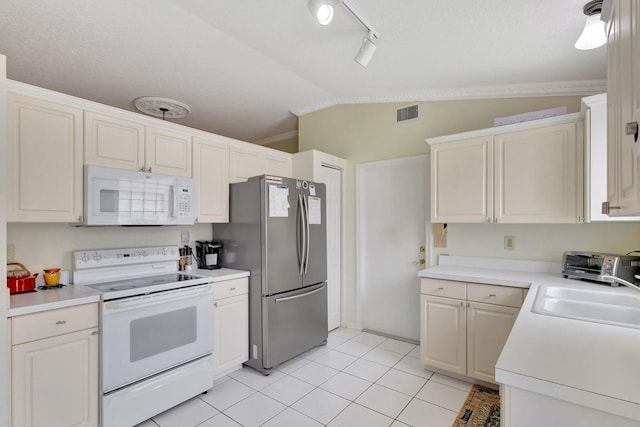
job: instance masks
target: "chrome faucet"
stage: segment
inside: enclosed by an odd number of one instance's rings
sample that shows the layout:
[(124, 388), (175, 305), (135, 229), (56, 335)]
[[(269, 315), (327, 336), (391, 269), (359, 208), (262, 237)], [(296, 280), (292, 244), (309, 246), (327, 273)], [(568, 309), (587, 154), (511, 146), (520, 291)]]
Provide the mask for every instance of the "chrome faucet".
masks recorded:
[[(634, 289), (640, 292), (640, 287), (635, 284), (628, 281), (624, 279), (618, 277), (606, 275), (602, 275), (601, 278), (614, 281), (615, 282)], [(640, 279), (640, 275), (635, 275), (635, 279)]]

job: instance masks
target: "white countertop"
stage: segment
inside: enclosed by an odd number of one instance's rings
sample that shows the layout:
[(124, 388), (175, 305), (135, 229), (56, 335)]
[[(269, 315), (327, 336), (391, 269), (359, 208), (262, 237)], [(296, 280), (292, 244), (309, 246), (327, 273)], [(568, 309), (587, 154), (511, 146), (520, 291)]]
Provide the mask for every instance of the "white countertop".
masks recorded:
[(539, 287), (547, 285), (623, 293), (638, 296), (638, 292), (628, 288), (594, 284), (570, 279), (564, 279), (560, 273), (533, 271), (517, 271), (498, 268), (489, 259), (486, 264), (489, 268), (447, 264), (428, 268), (420, 272), (419, 276), (462, 281), (526, 287), (530, 283), (530, 289), (499, 359), (496, 365), (496, 380), (501, 383), (595, 409), (640, 421), (640, 329), (609, 325), (540, 314), (531, 311)]
[[(10, 305), (7, 316), (10, 317), (66, 307), (100, 301), (100, 293), (85, 287), (75, 287), (71, 284), (63, 288), (57, 289), (49, 289), (21, 294), (15, 294), (10, 296)], [(213, 283), (249, 276), (250, 272), (224, 268), (213, 270), (208, 270), (194, 269), (189, 272), (195, 275), (208, 276), (213, 277)]]
[(89, 303), (94, 303), (100, 301), (100, 294), (96, 291), (85, 288), (77, 288), (72, 285), (68, 285), (59, 289), (54, 289), (38, 290), (34, 292), (10, 295), (10, 306), (6, 315), (9, 317), (56, 309)]

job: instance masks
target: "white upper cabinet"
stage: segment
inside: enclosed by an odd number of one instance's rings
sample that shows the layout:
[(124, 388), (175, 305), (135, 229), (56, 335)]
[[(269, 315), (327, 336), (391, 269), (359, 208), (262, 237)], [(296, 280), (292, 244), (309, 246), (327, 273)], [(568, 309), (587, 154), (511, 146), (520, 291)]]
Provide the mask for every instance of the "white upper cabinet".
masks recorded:
[[(476, 223), (481, 222), (514, 223), (573, 223), (582, 221), (582, 138), (577, 126), (579, 114), (552, 120), (544, 119), (522, 125), (513, 125), (427, 140), (431, 144), (431, 221), (437, 223)], [(568, 123), (550, 124), (555, 121), (564, 121)]]
[(578, 183), (576, 169), (578, 165), (576, 130), (576, 123), (565, 124), (494, 136), (494, 221), (500, 223), (574, 223), (578, 221)]
[(144, 158), (145, 154), (145, 128), (142, 124), (89, 111), (85, 111), (85, 164), (139, 171), (145, 166)]
[(8, 103), (8, 125), (7, 167), (8, 179), (7, 222), (68, 222), (73, 223), (81, 221), (83, 196), (82, 191), (83, 134), (82, 130), (83, 114), (81, 109), (28, 97), (9, 93), (7, 97)]
[(640, 49), (640, 5), (637, 1), (613, 0), (605, 3), (609, 10), (603, 10), (603, 17), (608, 20), (607, 29), (607, 118), (607, 157), (608, 183), (607, 200), (609, 207), (609, 215), (614, 216), (640, 215), (640, 141), (638, 137), (638, 123), (640, 119)]
[(282, 156), (284, 157), (271, 156), (256, 150), (245, 149), (236, 147), (231, 147), (229, 161), (229, 179), (231, 183), (242, 182), (247, 180), (252, 177), (266, 174), (287, 177), (292, 177), (292, 162), (290, 157)]
[(191, 177), (191, 135), (177, 131), (152, 127), (133, 121), (87, 111), (85, 115), (85, 164), (140, 171), (144, 171), (175, 176)]
[(229, 146), (215, 141), (194, 137), (193, 142), (193, 176), (196, 188), (195, 219), (197, 223), (221, 223), (228, 222), (228, 194), (229, 175), (228, 168)]
[(431, 146), (431, 190), (432, 206), (431, 221), (437, 223), (460, 222), (490, 222), (493, 214), (493, 143), (491, 137), (480, 137)]
[(192, 176), (192, 139), (190, 134), (172, 130), (151, 127), (147, 127), (145, 134), (145, 158), (146, 170), (149, 172), (170, 175), (188, 177)]

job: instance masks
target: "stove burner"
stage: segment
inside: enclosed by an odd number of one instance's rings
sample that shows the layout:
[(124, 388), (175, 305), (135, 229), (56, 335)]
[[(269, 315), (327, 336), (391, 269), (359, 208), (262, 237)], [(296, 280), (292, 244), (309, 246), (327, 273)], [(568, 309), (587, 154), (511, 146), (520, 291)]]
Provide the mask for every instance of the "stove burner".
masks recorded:
[(38, 286), (37, 288), (38, 290), (42, 290), (59, 289), (64, 287), (67, 285), (62, 284), (58, 284), (56, 285), (52, 285)]

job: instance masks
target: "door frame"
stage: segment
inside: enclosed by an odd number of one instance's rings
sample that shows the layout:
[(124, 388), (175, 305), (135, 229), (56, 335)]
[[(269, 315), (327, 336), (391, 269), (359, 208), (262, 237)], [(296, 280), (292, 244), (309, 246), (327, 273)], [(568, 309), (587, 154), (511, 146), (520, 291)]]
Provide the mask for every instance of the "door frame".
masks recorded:
[(424, 256), (425, 262), (424, 268), (431, 266), (432, 244), (432, 229), (430, 219), (430, 154), (422, 154), (413, 156), (357, 164), (355, 165), (356, 173), (355, 181), (356, 197), (355, 210), (356, 262), (356, 325), (353, 325), (357, 330), (363, 330), (363, 314), (365, 302), (364, 297), (366, 293), (363, 281), (364, 273), (364, 266), (360, 259), (360, 255), (364, 246), (363, 213), (364, 200), (362, 191), (360, 191), (363, 184), (363, 174), (365, 170), (379, 167), (386, 164), (389, 165), (399, 163), (409, 159), (424, 158), (425, 165), (426, 169), (424, 187), (426, 192), (425, 199), (425, 252)]

